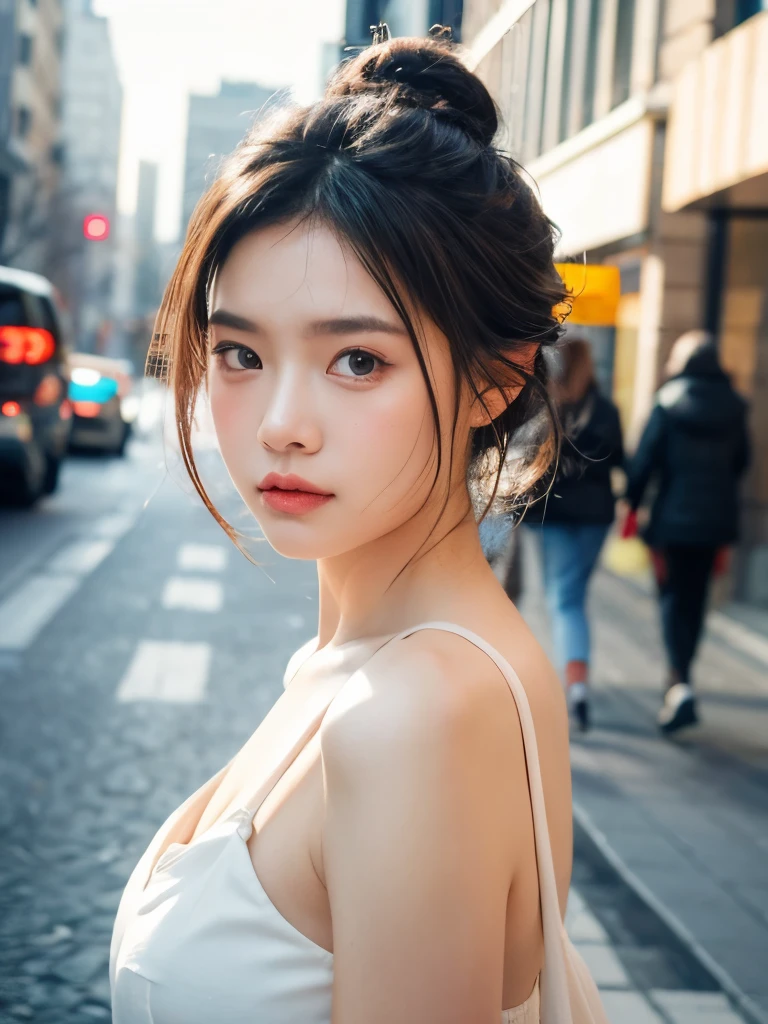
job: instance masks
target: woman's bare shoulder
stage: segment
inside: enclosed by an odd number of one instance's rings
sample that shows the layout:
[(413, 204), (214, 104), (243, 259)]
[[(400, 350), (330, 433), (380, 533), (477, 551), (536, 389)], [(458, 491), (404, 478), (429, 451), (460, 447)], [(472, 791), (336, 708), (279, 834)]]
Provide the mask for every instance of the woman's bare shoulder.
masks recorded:
[(358, 779), (396, 770), (417, 778), (447, 758), (467, 765), (476, 760), (478, 770), (498, 771), (498, 756), (515, 758), (515, 746), (521, 746), (515, 705), (497, 667), (488, 656), (458, 634), (426, 629), (388, 646), (349, 679), (325, 716), (320, 735), (322, 755), (327, 769), (342, 776), (355, 775)]

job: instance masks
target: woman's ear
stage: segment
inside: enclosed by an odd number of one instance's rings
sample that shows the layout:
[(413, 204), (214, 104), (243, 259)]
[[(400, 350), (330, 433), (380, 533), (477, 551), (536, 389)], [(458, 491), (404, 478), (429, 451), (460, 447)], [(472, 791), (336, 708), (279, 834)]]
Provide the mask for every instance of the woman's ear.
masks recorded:
[[(492, 365), (488, 368), (493, 374), (494, 381), (489, 380), (479, 383), (477, 388), (480, 398), (474, 395), (470, 415), (470, 425), (474, 428), (486, 426), (504, 412), (507, 407), (513, 403), (525, 385), (526, 379), (516, 374), (508, 366), (501, 364)], [(536, 355), (540, 344), (532, 342), (520, 346), (514, 353), (514, 364), (528, 375), (533, 374)]]

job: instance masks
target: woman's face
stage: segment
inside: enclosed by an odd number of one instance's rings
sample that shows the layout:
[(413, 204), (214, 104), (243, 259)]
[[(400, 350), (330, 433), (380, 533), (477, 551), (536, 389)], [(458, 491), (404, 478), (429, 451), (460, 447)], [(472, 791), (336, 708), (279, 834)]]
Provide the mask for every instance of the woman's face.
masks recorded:
[[(210, 302), (210, 357), (208, 384), (213, 419), (223, 457), (234, 484), (273, 547), (287, 557), (317, 559), (341, 554), (388, 534), (416, 514), (428, 497), (436, 465), (435, 428), (426, 384), (406, 329), (391, 304), (354, 255), (325, 226), (290, 223), (270, 226), (240, 240), (216, 276)], [(448, 343), (435, 326), (425, 322), (423, 350), (444, 428), (452, 423), (453, 376)], [(439, 481), (423, 515), (446, 494)], [(443, 452), (450, 451), (450, 437), (445, 437)], [(448, 471), (446, 456), (441, 476)]]

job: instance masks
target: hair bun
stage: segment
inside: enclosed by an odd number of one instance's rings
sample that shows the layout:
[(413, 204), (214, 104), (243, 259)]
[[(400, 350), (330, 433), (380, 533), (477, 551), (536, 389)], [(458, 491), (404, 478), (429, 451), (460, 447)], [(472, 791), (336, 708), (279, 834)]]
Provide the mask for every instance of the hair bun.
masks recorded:
[(367, 48), (354, 58), (343, 63), (330, 81), (326, 94), (330, 98), (352, 94), (377, 93), (397, 103), (424, 108), (456, 124), (478, 142), (488, 146), (496, 135), (498, 120), (495, 105), (484, 84), (457, 57), (449, 41), (450, 30), (439, 26), (432, 26), (430, 39), (404, 38), (392, 39)]

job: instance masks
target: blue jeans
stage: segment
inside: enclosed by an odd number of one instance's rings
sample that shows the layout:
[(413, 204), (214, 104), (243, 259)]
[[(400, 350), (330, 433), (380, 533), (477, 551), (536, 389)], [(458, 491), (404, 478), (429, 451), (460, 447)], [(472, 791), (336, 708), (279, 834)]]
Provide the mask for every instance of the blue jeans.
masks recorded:
[(568, 661), (590, 661), (590, 634), (586, 611), (586, 601), (588, 584), (610, 527), (602, 524), (545, 524), (535, 529), (541, 538), (541, 545), (545, 593), (549, 611), (557, 660), (562, 671)]

